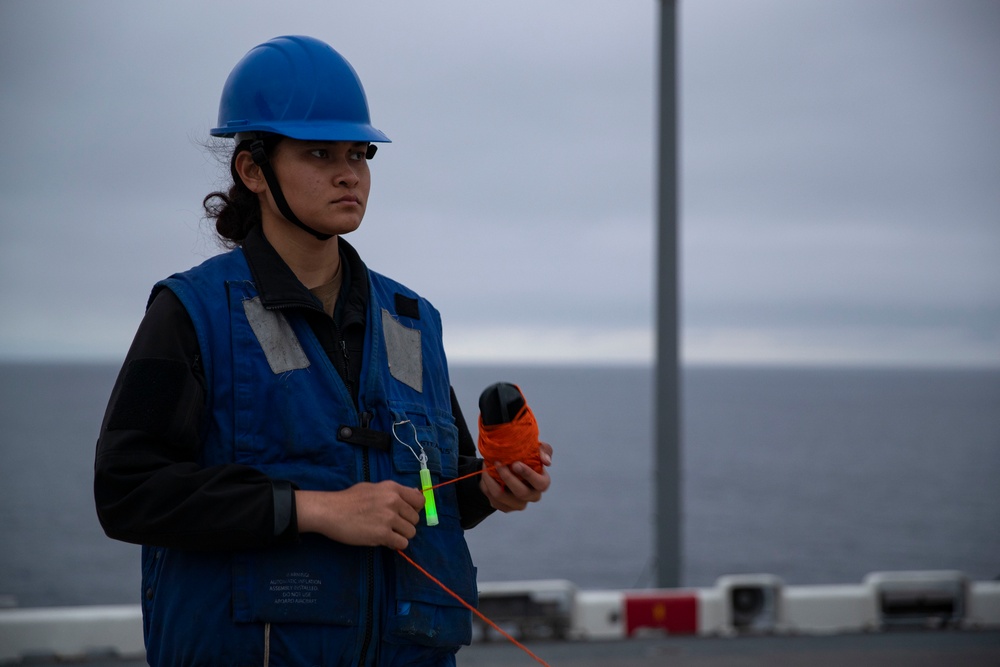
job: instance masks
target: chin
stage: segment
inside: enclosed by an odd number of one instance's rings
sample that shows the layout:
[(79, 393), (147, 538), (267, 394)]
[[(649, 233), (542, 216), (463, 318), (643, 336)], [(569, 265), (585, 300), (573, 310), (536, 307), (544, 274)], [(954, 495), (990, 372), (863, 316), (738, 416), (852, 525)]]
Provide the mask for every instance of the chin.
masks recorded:
[(359, 220), (352, 224), (343, 225), (339, 226), (340, 230), (337, 234), (342, 235), (348, 234), (355, 231), (360, 228), (361, 224), (361, 220)]
[(326, 224), (311, 225), (307, 222), (305, 223), (320, 232), (337, 236), (345, 235), (357, 230), (361, 225), (361, 219), (354, 221), (339, 221)]

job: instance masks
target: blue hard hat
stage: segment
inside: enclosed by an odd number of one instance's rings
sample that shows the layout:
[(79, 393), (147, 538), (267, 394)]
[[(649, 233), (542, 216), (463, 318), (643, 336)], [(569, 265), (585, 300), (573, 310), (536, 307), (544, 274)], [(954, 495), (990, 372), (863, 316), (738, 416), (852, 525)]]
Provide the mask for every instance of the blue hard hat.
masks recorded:
[(348, 61), (330, 46), (316, 38), (301, 36), (282, 36), (270, 40), (250, 50), (233, 69), (226, 82), (220, 101), (218, 126), (210, 131), (212, 136), (233, 137), (238, 133), (269, 132), (301, 140), (390, 142), (387, 136), (371, 125), (368, 104), (360, 79)]

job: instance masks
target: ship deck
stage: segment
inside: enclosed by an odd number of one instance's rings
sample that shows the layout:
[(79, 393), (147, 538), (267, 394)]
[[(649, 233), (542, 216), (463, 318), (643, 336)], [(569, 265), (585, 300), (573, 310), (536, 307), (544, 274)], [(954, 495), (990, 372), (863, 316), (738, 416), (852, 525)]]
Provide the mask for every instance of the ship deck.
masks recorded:
[[(1000, 667), (1000, 630), (976, 631), (922, 630), (817, 636), (653, 637), (611, 641), (534, 641), (527, 646), (552, 667), (662, 667), (779, 667), (807, 665), (811, 667), (938, 667), (942, 665), (962, 665), (966, 667)], [(510, 667), (539, 664), (518, 648), (502, 640), (475, 643), (459, 652), (458, 667)], [(140, 659), (122, 659), (109, 656), (86, 656), (72, 663), (89, 667), (141, 667), (146, 663)], [(66, 661), (32, 656), (22, 663), (38, 667), (65, 665)]]

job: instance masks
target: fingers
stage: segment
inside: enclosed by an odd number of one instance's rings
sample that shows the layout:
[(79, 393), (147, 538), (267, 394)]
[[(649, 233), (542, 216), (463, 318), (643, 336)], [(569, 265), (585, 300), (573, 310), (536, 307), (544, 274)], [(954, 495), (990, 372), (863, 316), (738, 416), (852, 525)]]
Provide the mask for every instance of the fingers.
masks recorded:
[(300, 532), (316, 532), (343, 543), (358, 546), (383, 546), (395, 549), (405, 549), (416, 534), (416, 528), (424, 502), (423, 494), (418, 490), (403, 486), (395, 482), (382, 482), (377, 484), (361, 483), (339, 492), (296, 491), (297, 512)]
[(392, 531), (384, 542), (375, 546), (384, 546), (394, 549), (405, 550), (408, 545), (408, 541), (415, 536), (420, 518), (419, 510), (423, 507), (424, 499), (422, 493), (416, 491), (417, 499), (409, 492), (416, 490), (402, 487), (400, 497), (403, 503), (398, 509), (398, 515), (392, 518), (390, 526)]
[(393, 482), (384, 482), (373, 486), (386, 493), (386, 499), (389, 503), (385, 511), (388, 522), (386, 526), (388, 531), (383, 532), (381, 538), (372, 546), (383, 546), (394, 549), (405, 550), (408, 545), (408, 541), (415, 536), (420, 518), (419, 512), (424, 506), (424, 497), (421, 491), (412, 488), (403, 486)]
[(387, 533), (384, 540), (380, 540), (372, 546), (384, 546), (393, 549), (404, 550), (408, 547), (408, 543), (416, 534), (416, 522), (411, 522), (408, 520), (396, 521), (392, 528), (391, 532)]
[[(518, 461), (511, 466), (510, 471), (512, 474), (517, 476), (516, 482), (519, 482), (518, 486), (524, 489), (525, 498), (531, 502), (535, 502), (540, 499), (542, 494), (548, 489), (551, 483), (551, 479), (547, 470), (543, 467), (542, 471), (538, 472), (529, 466)], [(515, 495), (520, 495), (515, 490)]]
[(552, 465), (552, 461), (553, 449), (551, 445), (545, 442), (539, 442), (539, 456), (543, 465), (547, 467)]
[(509, 466), (497, 465), (497, 470), (508, 492), (517, 499), (525, 504), (529, 502), (535, 502), (541, 498), (541, 492), (535, 489), (527, 477), (532, 476), (539, 476), (531, 468), (519, 462)]
[[(480, 486), (481, 489), (494, 508), (503, 512), (520, 511), (526, 508), (529, 503), (538, 501), (551, 485), (551, 478), (543, 466), (542, 472), (537, 472), (521, 461), (508, 466), (498, 463), (494, 465), (506, 488), (501, 487), (490, 475), (483, 475)], [(551, 465), (552, 448), (548, 445), (539, 452), (544, 466)]]
[(497, 510), (505, 513), (513, 511), (518, 511), (523, 510), (528, 503), (520, 501), (512, 494), (505, 490), (488, 474), (484, 474), (481, 478), (480, 483), (480, 488), (492, 506)]
[[(396, 484), (399, 490), (401, 498), (411, 507), (418, 512), (424, 507), (425, 499), (422, 491), (416, 488), (403, 486)], [(395, 484), (394, 482), (390, 482), (391, 484)]]

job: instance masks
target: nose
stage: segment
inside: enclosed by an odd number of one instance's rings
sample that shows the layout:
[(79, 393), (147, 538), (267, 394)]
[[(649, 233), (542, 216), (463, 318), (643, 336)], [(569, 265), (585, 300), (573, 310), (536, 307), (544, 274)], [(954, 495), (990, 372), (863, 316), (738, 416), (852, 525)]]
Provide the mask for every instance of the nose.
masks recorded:
[(337, 164), (333, 177), (336, 185), (351, 188), (356, 187), (360, 181), (360, 176), (358, 173), (358, 163), (353, 162), (348, 158), (342, 158)]

